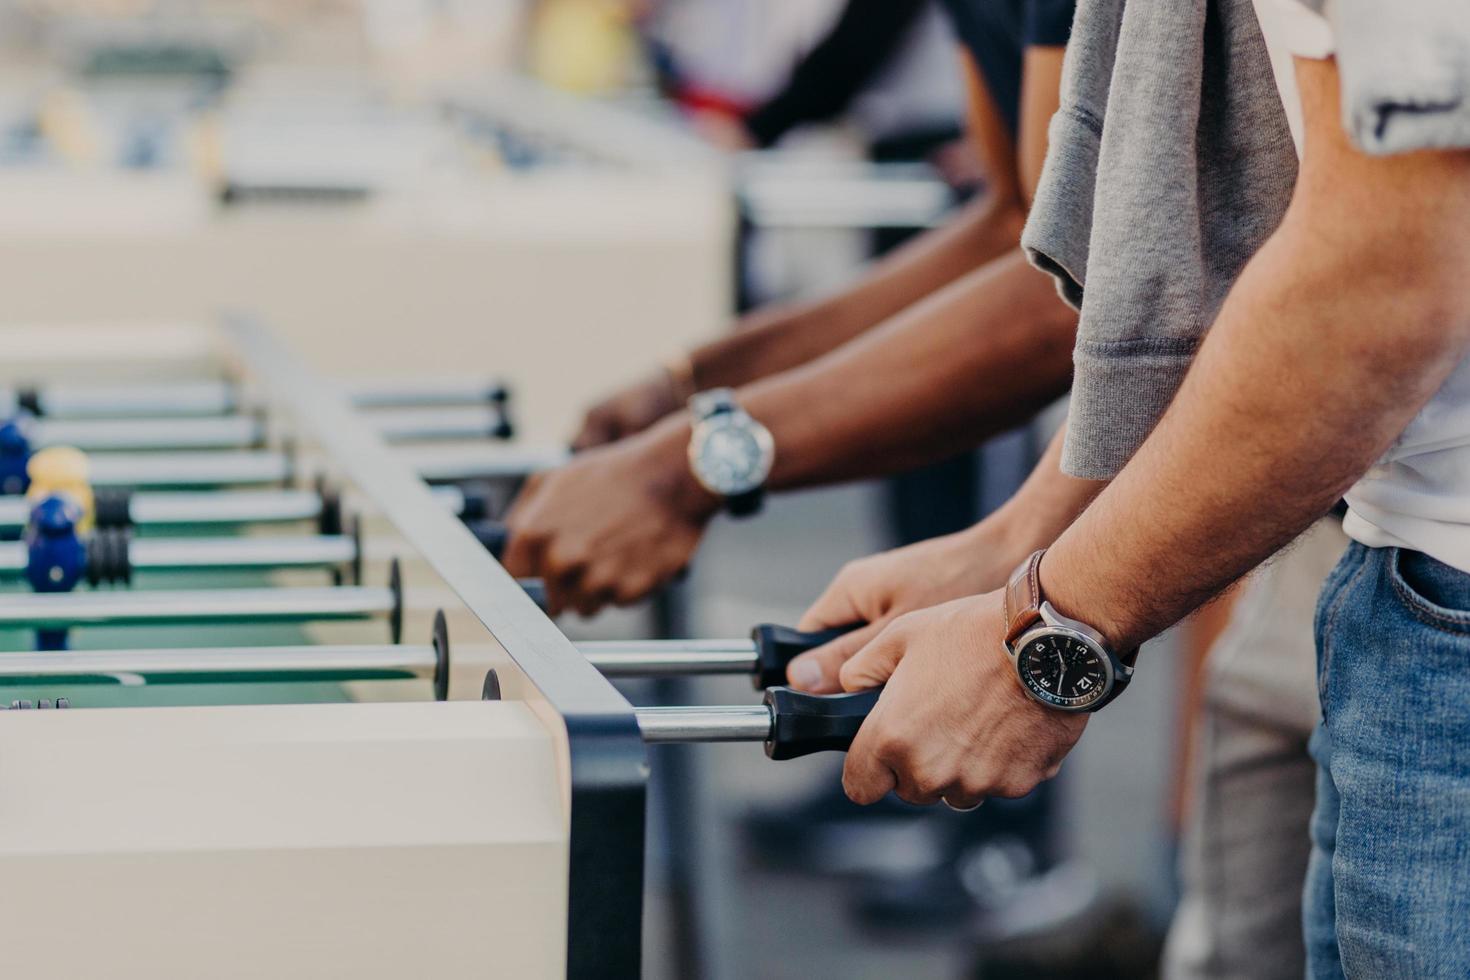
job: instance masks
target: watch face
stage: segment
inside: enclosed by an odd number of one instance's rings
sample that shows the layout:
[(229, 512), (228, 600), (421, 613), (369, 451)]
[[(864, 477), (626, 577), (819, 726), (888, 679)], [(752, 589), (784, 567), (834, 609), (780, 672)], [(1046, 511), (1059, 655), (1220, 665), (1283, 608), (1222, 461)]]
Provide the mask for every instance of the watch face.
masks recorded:
[(761, 485), (769, 471), (771, 456), (767, 444), (769, 437), (753, 420), (743, 422), (733, 418), (721, 417), (702, 424), (704, 430), (695, 442), (692, 460), (696, 474), (709, 489), (723, 496), (732, 496), (747, 492)]
[(1023, 683), (1031, 693), (1045, 704), (1068, 709), (1080, 709), (1088, 707), (1103, 697), (1108, 688), (1109, 665), (1105, 655), (1093, 642), (1068, 630), (1052, 629), (1039, 632), (1026, 639), (1017, 656), (1018, 673)]

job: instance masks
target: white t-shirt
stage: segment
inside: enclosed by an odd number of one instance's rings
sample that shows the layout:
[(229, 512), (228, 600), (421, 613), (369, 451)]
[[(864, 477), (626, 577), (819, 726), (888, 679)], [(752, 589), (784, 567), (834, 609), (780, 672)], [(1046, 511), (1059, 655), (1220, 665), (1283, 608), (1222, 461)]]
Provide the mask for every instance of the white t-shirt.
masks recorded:
[[(1371, 547), (1399, 546), (1423, 552), (1462, 571), (1470, 572), (1470, 361), (1464, 359), (1386, 453), (1345, 495), (1349, 508), (1343, 528), (1351, 538)], [(1302, 116), (1292, 57), (1326, 58), (1335, 51), (1329, 17), (1298, 0), (1254, 0), (1281, 98), (1300, 155)]]

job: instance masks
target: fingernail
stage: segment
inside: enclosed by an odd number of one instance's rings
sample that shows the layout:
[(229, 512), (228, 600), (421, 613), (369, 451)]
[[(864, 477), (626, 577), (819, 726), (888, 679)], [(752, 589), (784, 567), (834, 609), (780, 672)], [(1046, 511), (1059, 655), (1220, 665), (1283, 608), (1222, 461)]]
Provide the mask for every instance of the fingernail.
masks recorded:
[(820, 686), (824, 679), (824, 674), (820, 664), (814, 660), (806, 659), (797, 659), (792, 662), (787, 675), (794, 686), (801, 689), (811, 689)]

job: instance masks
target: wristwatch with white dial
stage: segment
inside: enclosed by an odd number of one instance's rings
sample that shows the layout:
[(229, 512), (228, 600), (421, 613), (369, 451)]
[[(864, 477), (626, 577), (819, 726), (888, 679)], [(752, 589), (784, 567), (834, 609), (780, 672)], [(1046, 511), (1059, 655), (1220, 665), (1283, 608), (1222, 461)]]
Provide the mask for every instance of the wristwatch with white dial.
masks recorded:
[(727, 511), (733, 516), (748, 516), (759, 511), (763, 501), (764, 485), (774, 460), (775, 450), (771, 432), (741, 408), (728, 387), (696, 393), (688, 402), (694, 421), (688, 452), (692, 473), (703, 487), (724, 500)]
[(1117, 697), (1131, 680), (1137, 649), (1118, 656), (1099, 632), (1085, 623), (1062, 616), (1043, 598), (1038, 573), (1044, 550), (1032, 554), (1012, 575), (1005, 592), (1005, 613), (1007, 628), (1005, 643), (1023, 690), (1034, 700), (1056, 710), (1071, 712), (1095, 712)]

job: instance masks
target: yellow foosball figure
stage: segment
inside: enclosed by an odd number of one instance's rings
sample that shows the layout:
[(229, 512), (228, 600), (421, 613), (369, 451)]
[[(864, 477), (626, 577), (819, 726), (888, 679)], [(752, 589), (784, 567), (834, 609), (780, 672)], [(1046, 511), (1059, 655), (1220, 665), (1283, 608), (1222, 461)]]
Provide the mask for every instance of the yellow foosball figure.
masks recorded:
[(26, 496), (32, 505), (54, 494), (64, 494), (73, 499), (82, 512), (82, 517), (77, 527), (79, 534), (89, 534), (95, 523), (95, 500), (90, 477), (90, 464), (85, 453), (71, 446), (55, 446), (40, 450), (31, 457), (27, 467), (27, 473), (30, 481)]

